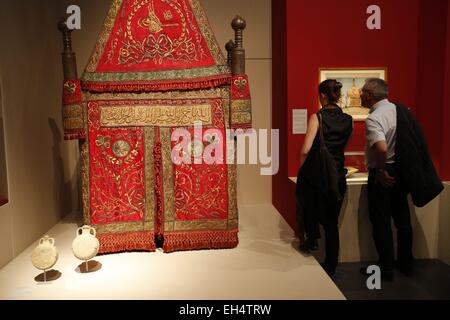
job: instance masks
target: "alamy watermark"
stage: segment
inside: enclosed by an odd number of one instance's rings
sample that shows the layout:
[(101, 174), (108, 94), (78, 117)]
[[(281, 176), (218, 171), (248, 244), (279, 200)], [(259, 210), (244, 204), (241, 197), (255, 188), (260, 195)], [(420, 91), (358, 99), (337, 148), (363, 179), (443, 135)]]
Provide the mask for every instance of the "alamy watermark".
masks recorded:
[(369, 30), (380, 30), (381, 28), (381, 8), (377, 5), (370, 5), (367, 9), (366, 13), (370, 15), (367, 20), (366, 25)]
[(77, 5), (71, 5), (67, 7), (66, 12), (69, 15), (66, 21), (67, 28), (71, 30), (80, 30), (81, 28), (81, 10), (79, 6)]
[(379, 266), (375, 265), (370, 265), (369, 267), (368, 265), (366, 272), (369, 276), (366, 282), (366, 285), (369, 290), (381, 290), (381, 270)]
[[(275, 175), (279, 169), (279, 129), (273, 129), (270, 130), (262, 129), (257, 130), (253, 129), (246, 130), (240, 129), (225, 129), (225, 137), (223, 131), (215, 128), (211, 128), (204, 130), (201, 122), (195, 122), (193, 130), (181, 128), (174, 129), (171, 135), (171, 139), (174, 144), (172, 151), (172, 162), (177, 165), (186, 164), (249, 164), (265, 166), (260, 169), (260, 175)], [(270, 131), (270, 155), (269, 150), (268, 131)]]

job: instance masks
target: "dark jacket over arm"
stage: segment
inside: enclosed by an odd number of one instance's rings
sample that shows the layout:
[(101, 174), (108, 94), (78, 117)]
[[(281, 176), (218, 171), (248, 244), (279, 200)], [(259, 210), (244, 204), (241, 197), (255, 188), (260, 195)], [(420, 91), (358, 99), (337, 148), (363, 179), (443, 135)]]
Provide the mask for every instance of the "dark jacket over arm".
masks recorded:
[(396, 166), (399, 174), (400, 182), (407, 192), (411, 194), (414, 205), (418, 207), (423, 207), (440, 194), (444, 187), (435, 170), (426, 142), (422, 129), (413, 115), (408, 109), (400, 104), (396, 104), (397, 116), (396, 156)]

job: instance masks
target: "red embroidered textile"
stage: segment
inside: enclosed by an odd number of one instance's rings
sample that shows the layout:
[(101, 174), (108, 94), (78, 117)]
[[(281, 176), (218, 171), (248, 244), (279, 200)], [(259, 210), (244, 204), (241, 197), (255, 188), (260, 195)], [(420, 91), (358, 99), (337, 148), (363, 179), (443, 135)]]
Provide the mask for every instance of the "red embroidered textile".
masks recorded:
[(98, 92), (121, 91), (138, 91), (185, 90), (205, 88), (229, 84), (230, 80), (229, 70), (214, 37), (199, 1), (181, 0), (114, 0), (105, 22), (104, 27), (98, 43), (84, 74), (82, 80), (83, 89)]
[(128, 72), (172, 70), (176, 69), (195, 68), (213, 66), (215, 62), (211, 55), (199, 28), (197, 21), (193, 20), (190, 15), (192, 11), (189, 2), (184, 2), (184, 5), (179, 5), (174, 1), (164, 1), (153, 0), (137, 2), (133, 5), (128, 5), (124, 1), (118, 13), (124, 19), (117, 19), (111, 31), (111, 35), (107, 43), (102, 57), (95, 72)]
[[(82, 168), (82, 190), (84, 223), (95, 227), (100, 241), (100, 253), (140, 250), (156, 250), (156, 239), (163, 240), (164, 252), (214, 248), (232, 248), (238, 245), (238, 215), (236, 193), (236, 164), (227, 162), (226, 130), (232, 128), (246, 128), (251, 125), (250, 92), (246, 75), (232, 77), (224, 58), (211, 30), (205, 14), (198, 0), (113, 0), (95, 49), (88, 64), (80, 82), (67, 82), (68, 86), (79, 86), (73, 93), (64, 97), (64, 104), (77, 104), (81, 110), (82, 124), (65, 134), (74, 138), (83, 138), (81, 154)], [(174, 154), (182, 155), (187, 152), (191, 154), (191, 163), (173, 162)], [(180, 139), (173, 138), (181, 131), (192, 138), (180, 149)], [(196, 126), (199, 122), (202, 126), (201, 131)]]
[(232, 79), (232, 94), (231, 117), (231, 128), (236, 129), (250, 129), (252, 125), (251, 100), (248, 77), (247, 75), (235, 75)]
[(63, 83), (63, 92), (62, 97), (63, 115), (64, 140), (80, 139), (85, 138), (85, 130), (83, 118), (83, 110), (81, 104), (82, 97), (81, 92), (81, 86), (79, 80), (65, 80)]

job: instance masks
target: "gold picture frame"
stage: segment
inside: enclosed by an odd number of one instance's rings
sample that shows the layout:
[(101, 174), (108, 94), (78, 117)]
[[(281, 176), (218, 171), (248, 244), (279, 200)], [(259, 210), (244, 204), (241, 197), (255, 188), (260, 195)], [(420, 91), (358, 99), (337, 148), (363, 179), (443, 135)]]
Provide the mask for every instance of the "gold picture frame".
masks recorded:
[(369, 109), (362, 107), (359, 96), (359, 92), (367, 78), (379, 78), (387, 81), (387, 67), (366, 67), (364, 68), (319, 68), (319, 83), (328, 79), (335, 79), (343, 84), (342, 93), (342, 97), (339, 103), (344, 112), (352, 116), (355, 121), (365, 121), (369, 113)]

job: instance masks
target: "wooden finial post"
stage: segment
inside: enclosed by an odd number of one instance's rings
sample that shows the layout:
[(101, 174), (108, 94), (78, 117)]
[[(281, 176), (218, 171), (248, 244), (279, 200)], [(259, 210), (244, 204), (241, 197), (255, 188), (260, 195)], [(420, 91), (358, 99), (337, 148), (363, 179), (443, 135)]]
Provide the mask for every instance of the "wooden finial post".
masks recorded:
[(225, 46), (227, 53), (227, 62), (228, 66), (232, 67), (232, 52), (235, 46), (235, 44), (231, 39)]
[(232, 20), (231, 25), (235, 32), (235, 46), (232, 52), (232, 74), (235, 75), (241, 74), (245, 74), (245, 51), (243, 45), (243, 31), (246, 26), (246, 21), (242, 17), (238, 16)]
[(77, 67), (76, 58), (75, 52), (73, 52), (72, 45), (72, 40), (71, 36), (72, 30), (67, 27), (67, 20), (68, 16), (64, 16), (58, 24), (58, 30), (62, 33), (64, 50), (62, 53), (62, 58), (64, 77), (65, 80), (74, 80), (78, 79)]

